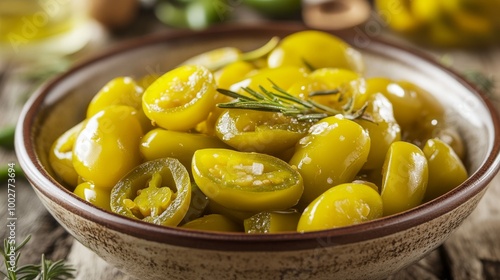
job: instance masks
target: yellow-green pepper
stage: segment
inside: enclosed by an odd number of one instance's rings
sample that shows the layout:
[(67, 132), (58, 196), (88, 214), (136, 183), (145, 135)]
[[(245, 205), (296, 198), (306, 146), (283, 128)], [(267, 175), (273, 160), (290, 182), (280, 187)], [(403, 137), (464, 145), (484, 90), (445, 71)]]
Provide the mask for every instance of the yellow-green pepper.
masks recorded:
[(427, 158), (429, 171), (428, 182), (424, 200), (428, 201), (438, 197), (453, 189), (466, 180), (468, 176), (467, 171), (460, 159), (449, 145), (438, 139), (429, 139), (426, 143), (423, 149), (423, 152)]
[(74, 194), (86, 201), (104, 210), (111, 211), (110, 202), (110, 195), (111, 189), (97, 188), (91, 183), (89, 182), (85, 182), (78, 184), (74, 191)]
[(383, 168), (383, 175), (381, 191), (385, 216), (405, 211), (417, 206), (421, 204), (424, 198), (428, 182), (428, 162), (422, 150), (416, 146), (410, 143), (402, 141), (398, 141), (391, 144), (386, 157)]
[(137, 116), (137, 111), (132, 107), (121, 105), (114, 105), (105, 108), (94, 115), (86, 121), (74, 144), (72, 160), (76, 172), (86, 181), (92, 182), (96, 187), (103, 188), (112, 188), (120, 178), (143, 161), (139, 149), (140, 141), (143, 134), (141, 126)]
[[(355, 102), (364, 98), (361, 96), (365, 94), (365, 81), (360, 75), (360, 74), (347, 69), (337, 68), (321, 68), (312, 72), (304, 78), (297, 81), (288, 89), (288, 93), (298, 97), (304, 100), (310, 99), (340, 111), (342, 111), (344, 106), (352, 100), (353, 98)], [(313, 94), (332, 92), (336, 90), (339, 91), (335, 94), (317, 95)], [(354, 104), (358, 109), (364, 104)]]
[(217, 121), (216, 126), (216, 134), (223, 142), (237, 150), (248, 152), (259, 152), (274, 155), (278, 155), (284, 151), (294, 146), (300, 138), (304, 136), (311, 125), (309, 122), (300, 122), (293, 118), (284, 115), (280, 113), (238, 109), (227, 109), (221, 115)]
[(345, 183), (333, 187), (322, 194), (309, 204), (303, 212), (298, 223), (297, 231), (303, 232), (330, 229), (333, 228), (352, 225), (382, 217), (383, 211), (382, 200), (378, 192), (368, 185), (357, 183)]
[(383, 94), (375, 93), (368, 99), (365, 114), (371, 120), (360, 119), (354, 120), (368, 131), (371, 143), (370, 150), (367, 161), (363, 166), (363, 169), (381, 169), (385, 159), (386, 154), (390, 146), (393, 142), (401, 140), (401, 130), (393, 115), (393, 107), (389, 100)]
[(365, 67), (359, 52), (337, 37), (331, 34), (322, 31), (308, 30), (294, 33), (283, 38), (279, 45), (268, 55), (268, 68), (280, 68), (286, 66), (293, 66), (310, 69), (310, 70), (328, 67), (343, 68), (358, 72), (362, 72)]
[(148, 131), (151, 127), (151, 121), (147, 118), (142, 109), (142, 95), (144, 91), (142, 87), (137, 84), (131, 77), (117, 77), (108, 82), (92, 99), (87, 108), (87, 118), (91, 117), (106, 107), (114, 105), (124, 105), (132, 107), (137, 110), (139, 120), (143, 128), (143, 131)]
[(78, 182), (78, 175), (73, 165), (73, 149), (77, 137), (84, 125), (84, 122), (81, 122), (68, 130), (56, 139), (51, 148), (49, 154), (49, 162), (52, 169), (55, 173), (58, 176), (66, 183), (70, 185), (73, 188), (77, 186)]
[(297, 145), (295, 153), (289, 162), (292, 166), (296, 166), (304, 180), (304, 193), (301, 198), (300, 206), (304, 207), (328, 189), (334, 186), (352, 181), (360, 170), (367, 160), (370, 149), (370, 138), (367, 131), (358, 124), (341, 116), (328, 117), (318, 122), (310, 128), (309, 132), (305, 137), (301, 139)]
[(111, 192), (111, 201), (110, 203), (112, 211), (130, 218), (137, 219), (156, 224), (168, 226), (177, 226), (182, 220), (188, 211), (191, 199), (191, 186), (189, 174), (186, 169), (178, 160), (171, 158), (164, 158), (146, 162), (136, 167), (119, 181), (113, 188)]
[(142, 101), (143, 110), (147, 117), (160, 127), (171, 130), (186, 131), (193, 128), (199, 123), (206, 119), (212, 109), (215, 105), (216, 83), (212, 74), (209, 70), (201, 66), (195, 65), (185, 65), (172, 70), (166, 73), (152, 83), (143, 94)]
[(195, 152), (192, 164), (192, 174), (197, 185), (210, 199), (228, 208), (243, 211), (258, 211), (281, 210), (287, 209), (298, 203), (303, 191), (303, 181), (299, 173), (284, 161), (269, 155), (256, 153), (247, 153), (224, 149), (203, 149)]
[(261, 86), (267, 90), (273, 90), (274, 84), (278, 86), (283, 89), (287, 89), (289, 87), (298, 80), (307, 76), (308, 70), (304, 68), (300, 68), (296, 66), (285, 66), (287, 67), (271, 68), (265, 68), (250, 72), (248, 77), (230, 86), (229, 90), (241, 93), (241, 94), (245, 94), (244, 88), (249, 88), (253, 90), (257, 90), (257, 92)]

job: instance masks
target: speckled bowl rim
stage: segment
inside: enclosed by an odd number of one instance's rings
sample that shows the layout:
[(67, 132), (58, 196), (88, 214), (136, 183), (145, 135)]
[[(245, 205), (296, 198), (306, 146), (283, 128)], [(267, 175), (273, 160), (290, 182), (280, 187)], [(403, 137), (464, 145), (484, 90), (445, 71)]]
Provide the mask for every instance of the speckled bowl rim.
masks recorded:
[[(290, 251), (317, 248), (319, 243), (323, 246), (332, 246), (360, 242), (385, 236), (409, 229), (429, 221), (449, 212), (481, 192), (498, 172), (500, 144), (499, 135), (499, 118), (493, 105), (486, 96), (457, 73), (418, 51), (403, 47), (375, 38), (370, 38), (371, 42), (392, 49), (396, 49), (417, 57), (451, 76), (480, 99), (489, 112), (494, 129), (494, 142), (491, 152), (477, 171), (458, 187), (441, 197), (406, 212), (356, 225), (328, 230), (304, 233), (254, 234), (243, 234), (204, 232), (160, 226), (130, 219), (97, 208), (73, 195), (45, 171), (37, 156), (34, 144), (33, 126), (43, 100), (54, 87), (75, 73), (90, 65), (97, 64), (102, 60), (144, 46), (187, 38), (203, 38), (245, 33), (250, 35), (263, 32), (290, 33), (308, 28), (300, 24), (280, 23), (253, 25), (224, 25), (201, 31), (170, 31), (166, 33), (154, 34), (125, 42), (74, 67), (41, 87), (25, 105), (17, 126), (15, 146), (19, 161), (28, 179), (36, 190), (70, 212), (115, 231), (150, 241), (192, 248), (231, 251)], [(354, 32), (335, 33), (352, 45)]]

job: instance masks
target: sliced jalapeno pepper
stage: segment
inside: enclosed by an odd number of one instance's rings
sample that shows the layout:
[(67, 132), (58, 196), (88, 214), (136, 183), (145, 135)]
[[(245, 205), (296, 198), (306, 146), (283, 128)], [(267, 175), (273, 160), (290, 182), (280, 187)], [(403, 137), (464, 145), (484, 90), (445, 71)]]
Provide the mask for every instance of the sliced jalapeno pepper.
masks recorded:
[(227, 208), (244, 211), (263, 211), (288, 209), (297, 203), (303, 191), (303, 183), (302, 178), (298, 172), (285, 162), (277, 158), (265, 154), (251, 153), (246, 153), (223, 149), (203, 149), (195, 152), (192, 165), (193, 176), (200, 189), (212, 200)]
[(251, 110), (230, 109), (223, 112), (217, 121), (216, 126), (216, 135), (223, 141), (230, 146), (240, 151), (249, 152), (257, 152), (274, 155), (278, 155), (284, 151), (294, 146), (300, 138), (304, 136), (312, 123), (304, 122), (299, 122), (291, 117), (286, 116), (280, 113), (255, 111)]
[(169, 158), (163, 158), (152, 161), (145, 162), (137, 167), (120, 180), (113, 188), (111, 192), (111, 201), (110, 203), (112, 211), (130, 218), (137, 219), (156, 224), (168, 226), (177, 226), (182, 220), (186, 214), (189, 208), (191, 197), (191, 186), (189, 174), (186, 169), (177, 159)]

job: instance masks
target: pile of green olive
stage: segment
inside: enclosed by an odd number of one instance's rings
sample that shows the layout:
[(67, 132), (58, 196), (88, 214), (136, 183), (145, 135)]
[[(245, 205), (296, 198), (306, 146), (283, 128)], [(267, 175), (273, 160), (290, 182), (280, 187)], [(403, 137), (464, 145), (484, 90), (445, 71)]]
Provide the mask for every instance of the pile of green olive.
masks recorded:
[(78, 197), (103, 209), (155, 224), (203, 230), (244, 232), (249, 233), (304, 232), (352, 225), (405, 211), (444, 194), (462, 183), (469, 176), (462, 162), (466, 152), (460, 136), (447, 122), (442, 105), (423, 89), (407, 81), (394, 81), (383, 77), (365, 78), (362, 73), (364, 67), (360, 53), (343, 41), (328, 33), (317, 31), (300, 31), (279, 40), (274, 39), (260, 49), (247, 53), (232, 47), (217, 49), (196, 56), (162, 75), (135, 80), (130, 77), (118, 77), (111, 80), (97, 93), (88, 106), (86, 118), (58, 138), (51, 148), (49, 158), (53, 171)]

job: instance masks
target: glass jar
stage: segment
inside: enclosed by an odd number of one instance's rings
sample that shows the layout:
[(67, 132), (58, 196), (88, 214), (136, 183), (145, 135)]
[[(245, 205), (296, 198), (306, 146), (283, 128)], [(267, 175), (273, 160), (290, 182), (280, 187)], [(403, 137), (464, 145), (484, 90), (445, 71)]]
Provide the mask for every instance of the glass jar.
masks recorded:
[(77, 51), (85, 45), (90, 37), (90, 26), (87, 19), (87, 12), (85, 0), (0, 0), (0, 56), (21, 56), (23, 57), (44, 54), (68, 54)]

